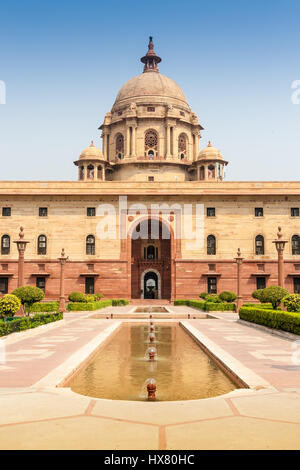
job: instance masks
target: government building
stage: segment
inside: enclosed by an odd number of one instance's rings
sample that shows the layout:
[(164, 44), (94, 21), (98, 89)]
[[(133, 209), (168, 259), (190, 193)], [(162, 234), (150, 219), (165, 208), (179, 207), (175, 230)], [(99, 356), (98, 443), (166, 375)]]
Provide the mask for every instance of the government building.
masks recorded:
[(25, 284), (35, 285), (45, 290), (45, 299), (58, 299), (60, 290), (60, 255), (63, 247), (69, 258), (65, 267), (65, 295), (73, 291), (92, 293), (102, 292), (106, 298), (147, 299), (163, 299), (168, 300), (197, 298), (202, 291), (216, 293), (226, 290), (237, 291), (237, 265), (235, 259), (239, 247), (244, 259), (241, 270), (241, 289), (244, 300), (249, 300), (254, 289), (278, 284), (276, 240), (277, 227), (281, 225), (286, 244), (284, 254), (284, 285), (291, 292), (300, 293), (300, 182), (231, 182), (225, 180), (225, 167), (229, 164), (211, 142), (200, 145), (202, 127), (195, 112), (191, 109), (182, 90), (176, 82), (159, 72), (160, 57), (156, 55), (151, 36), (147, 53), (141, 60), (144, 69), (141, 74), (129, 80), (120, 90), (111, 109), (105, 116), (100, 128), (102, 135), (102, 151), (92, 141), (74, 162), (78, 170), (78, 181), (0, 181), (0, 294), (10, 292), (18, 286), (18, 252), (16, 244), (21, 225), (28, 242), (25, 253), (24, 276)]

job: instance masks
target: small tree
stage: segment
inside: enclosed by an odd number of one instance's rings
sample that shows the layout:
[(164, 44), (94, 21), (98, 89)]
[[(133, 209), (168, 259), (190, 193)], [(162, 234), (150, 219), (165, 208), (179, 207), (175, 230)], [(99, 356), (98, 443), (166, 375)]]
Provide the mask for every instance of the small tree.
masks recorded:
[(207, 299), (205, 298), (209, 295), (208, 294), (207, 292), (203, 292), (201, 293), (200, 293), (199, 297), (203, 299)]
[(232, 301), (236, 300), (237, 296), (234, 292), (228, 291), (224, 291), (220, 293), (219, 296), (222, 301), (229, 302), (234, 302)]
[(221, 301), (219, 295), (215, 294), (208, 294), (205, 299), (206, 302), (220, 303)]
[(24, 308), (25, 313), (26, 311), (26, 306), (28, 309), (28, 314), (29, 316), (31, 306), (36, 302), (37, 302), (41, 301), (44, 297), (44, 292), (40, 289), (36, 287), (32, 286), (24, 286), (16, 289), (11, 293), (13, 294), (19, 298)]
[(8, 316), (14, 316), (16, 312), (20, 309), (21, 303), (20, 299), (17, 296), (9, 294), (5, 294), (0, 300), (0, 316), (4, 317)]
[(70, 302), (85, 302), (86, 300), (85, 301), (86, 295), (81, 292), (71, 292), (68, 297)]
[(263, 296), (264, 302), (270, 302), (272, 305), (273, 309), (277, 309), (281, 302), (283, 298), (290, 294), (289, 293), (286, 289), (285, 289), (279, 286), (271, 286), (264, 289), (263, 290)]
[(97, 293), (93, 296), (95, 296), (95, 298), (97, 301), (102, 299), (104, 296), (102, 293)]
[(264, 289), (258, 289), (256, 290), (252, 293), (252, 297), (255, 299), (259, 300), (261, 303), (265, 303), (264, 296), (263, 297), (264, 291)]
[(283, 298), (282, 301), (283, 305), (286, 307), (288, 312), (295, 312), (300, 311), (300, 295), (298, 294), (290, 294)]

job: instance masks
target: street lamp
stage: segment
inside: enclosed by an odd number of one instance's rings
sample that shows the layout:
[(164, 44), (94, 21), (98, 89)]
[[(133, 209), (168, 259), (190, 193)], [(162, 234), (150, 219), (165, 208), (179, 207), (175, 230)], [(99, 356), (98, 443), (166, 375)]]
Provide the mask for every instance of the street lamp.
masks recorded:
[(64, 268), (67, 261), (69, 257), (65, 256), (65, 252), (63, 247), (61, 254), (61, 257), (57, 259), (60, 261), (61, 270), (60, 271), (60, 289), (59, 306), (59, 310), (60, 312), (64, 312), (66, 311), (65, 306), (65, 302), (64, 283)]
[(19, 240), (13, 242), (17, 244), (18, 254), (19, 252), (18, 269), (18, 287), (20, 287), (24, 285), (24, 255), (26, 248), (27, 244), (31, 242), (24, 240), (24, 231), (23, 227), (20, 227)]
[(283, 235), (281, 232), (281, 227), (278, 227), (277, 239), (271, 242), (275, 244), (278, 255), (278, 285), (283, 288), (284, 288), (284, 273), (283, 254), (285, 246), (285, 245), (288, 241), (282, 239)]
[(237, 255), (237, 256), (238, 257), (234, 258), (237, 264), (237, 312), (238, 312), (242, 304), (241, 285), (241, 266), (243, 262), (244, 258), (241, 257), (241, 253), (240, 248), (238, 248)]

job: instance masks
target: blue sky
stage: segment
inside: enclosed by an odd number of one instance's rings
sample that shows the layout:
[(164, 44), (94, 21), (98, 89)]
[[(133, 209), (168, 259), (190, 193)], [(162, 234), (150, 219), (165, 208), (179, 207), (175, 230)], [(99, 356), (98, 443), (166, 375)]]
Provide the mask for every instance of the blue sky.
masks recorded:
[(173, 78), (182, 88), (193, 111), (197, 113), (204, 129), (200, 145), (202, 149), (210, 139), (228, 161), (226, 180), (298, 180), (300, 172), (300, 105), (291, 104), (292, 82), (300, 79), (299, 28), (300, 2), (292, 0), (236, 1), (169, 0), (85, 1), (0, 1), (0, 79), (6, 83), (6, 105), (0, 105), (0, 136), (1, 180), (70, 180), (78, 178), (73, 162), (93, 138), (97, 146), (101, 146), (99, 126), (102, 122), (105, 113), (111, 109), (118, 91), (127, 80), (143, 71), (139, 59), (147, 50), (148, 35), (153, 35), (156, 52), (163, 60), (160, 66), (161, 73)]

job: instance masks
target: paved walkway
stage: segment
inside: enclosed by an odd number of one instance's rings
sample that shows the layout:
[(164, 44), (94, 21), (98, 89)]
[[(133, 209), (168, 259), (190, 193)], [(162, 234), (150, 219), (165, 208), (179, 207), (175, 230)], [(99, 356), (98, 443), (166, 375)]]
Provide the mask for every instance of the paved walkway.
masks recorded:
[[(149, 403), (95, 399), (79, 395), (66, 388), (54, 386), (103, 340), (106, 334), (111, 332), (120, 324), (120, 320), (92, 319), (83, 313), (67, 313), (63, 321), (12, 335), (1, 341), (0, 370), (0, 449), (300, 449), (300, 346), (291, 341), (237, 323), (235, 314), (226, 313), (218, 314), (216, 320), (183, 320), (184, 325), (199, 334), (205, 344), (210, 344), (214, 350), (237, 366), (242, 363), (242, 367), (258, 375), (266, 385), (257, 389), (238, 389), (224, 396), (193, 401)], [(195, 312), (187, 307), (169, 307), (177, 313)]]

